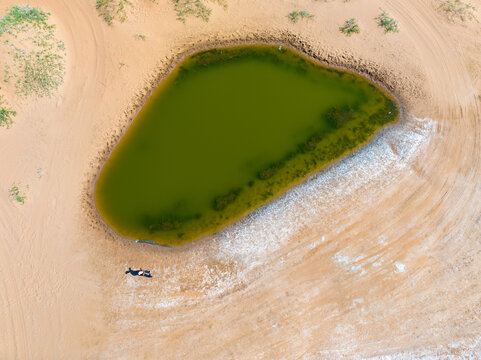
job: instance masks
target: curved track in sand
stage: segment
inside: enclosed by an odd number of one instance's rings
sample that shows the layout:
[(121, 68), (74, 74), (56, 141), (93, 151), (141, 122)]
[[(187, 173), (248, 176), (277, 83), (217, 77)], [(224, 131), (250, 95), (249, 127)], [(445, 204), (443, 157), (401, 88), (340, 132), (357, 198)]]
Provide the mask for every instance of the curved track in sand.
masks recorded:
[[(479, 118), (480, 73), (479, 24), (449, 24), (435, 9), (436, 1), (404, 0), (333, 2), (230, 2), (227, 12), (216, 7), (208, 25), (189, 18), (186, 25), (176, 22), (169, 2), (138, 2), (129, 22), (109, 28), (97, 17), (93, 4), (79, 0), (68, 1), (42, 0), (36, 4), (51, 12), (68, 50), (66, 83), (57, 97), (33, 103), (19, 102), (16, 123), (10, 131), (0, 131), (1, 170), (0, 189), (7, 189), (14, 180), (30, 184), (29, 199), (23, 208), (10, 202), (6, 193), (0, 196), (0, 291), (0, 359), (50, 358), (283, 359), (364, 358), (388, 355), (403, 359), (427, 356), (481, 358), (480, 224), (481, 220)], [(166, 58), (204, 40), (230, 40), (257, 34), (281, 34), (287, 31), (298, 36), (321, 55), (357, 67), (375, 68), (392, 77), (385, 79), (405, 103), (407, 115), (402, 122), (382, 132), (372, 143), (214, 238), (176, 249), (151, 248), (111, 237), (83, 213), (85, 183), (97, 164), (97, 157), (118, 128), (131, 100), (149, 84), (145, 81)], [(401, 23), (401, 33), (385, 36), (373, 21), (382, 6)], [(352, 15), (358, 17), (363, 33), (348, 39), (337, 31), (339, 24)], [(289, 24), (285, 15), (295, 7), (304, 7), (317, 15), (312, 21)], [(152, 268), (154, 279), (126, 278), (122, 270), (127, 266)], [(43, 167), (48, 175), (38, 180), (35, 169)], [(147, 34), (147, 41), (136, 41), (133, 34)]]

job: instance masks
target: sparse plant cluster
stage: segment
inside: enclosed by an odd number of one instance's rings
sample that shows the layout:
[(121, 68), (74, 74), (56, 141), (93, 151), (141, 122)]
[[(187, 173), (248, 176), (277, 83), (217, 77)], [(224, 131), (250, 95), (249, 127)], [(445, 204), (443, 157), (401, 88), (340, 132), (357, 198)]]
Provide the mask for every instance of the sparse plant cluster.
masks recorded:
[(347, 20), (346, 20), (344, 24), (344, 25), (339, 28), (340, 31), (348, 36), (351, 36), (352, 34), (356, 34), (360, 33), (360, 28), (358, 24), (357, 25), (357, 21), (355, 18), (351, 18)]
[[(96, 0), (96, 8), (100, 16), (111, 26), (116, 20), (122, 23), (126, 21), (128, 16), (128, 9), (133, 6), (133, 2), (129, 0)], [(206, 22), (209, 21), (212, 10), (206, 4), (206, 0), (172, 0), (177, 17), (178, 20), (185, 23), (188, 16), (191, 16), (199, 18)], [(226, 0), (209, 0), (212, 2), (216, 3), (225, 8), (227, 8), (227, 4)], [(134, 36), (139, 40), (145, 40), (145, 35), (137, 34)], [(152, 2), (157, 4), (157, 0), (150, 0)]]
[[(209, 21), (212, 10), (205, 5), (205, 1), (201, 0), (172, 0), (174, 5), (174, 9), (177, 15), (177, 19), (185, 23), (187, 16), (191, 16), (199, 18), (206, 22)], [(221, 6), (225, 9), (227, 8), (227, 4), (226, 0), (212, 0), (212, 2), (216, 3)]]
[(109, 25), (113, 24), (114, 20), (118, 20), (120, 22), (125, 22), (127, 18), (127, 9), (126, 11), (127, 6), (132, 6), (132, 2), (128, 0), (97, 0), (96, 4), (96, 8), (99, 14)]
[(39, 178), (43, 178), (41, 177), (45, 176), (45, 170), (41, 168), (38, 168), (37, 170), (37, 174)]
[(440, 8), (446, 15), (450, 21), (454, 21), (458, 20), (465, 21), (469, 21), (476, 20), (476, 12), (477, 10), (475, 6), (470, 3), (459, 0), (446, 0), (441, 3)]
[(13, 123), (13, 117), (16, 116), (16, 111), (8, 109), (8, 106), (5, 101), (3, 96), (1, 94), (0, 97), (0, 127), (4, 127), (9, 128)]
[(396, 20), (392, 17), (385, 11), (381, 9), (383, 11), (380, 15), (375, 18), (378, 22), (378, 26), (384, 28), (384, 32), (386, 33), (391, 32), (398, 32), (399, 30), (398, 24)]
[(40, 97), (48, 96), (62, 84), (65, 72), (65, 47), (63, 42), (55, 38), (55, 26), (47, 23), (50, 14), (42, 10), (25, 5), (12, 7), (5, 16), (0, 19), (0, 47), (5, 47), (11, 59), (3, 58), (4, 62), (4, 81), (8, 82), (12, 77), (16, 78), (16, 92), (22, 96), (36, 95)]
[[(385, 11), (381, 9), (382, 13), (375, 18), (378, 22), (378, 26), (383, 27), (385, 33), (394, 32), (398, 32), (399, 28), (397, 20), (392, 17)], [(344, 24), (338, 29), (343, 33), (349, 36), (360, 33), (360, 27), (355, 18), (351, 18), (346, 20)], [(314, 15), (305, 10), (294, 10), (287, 15), (288, 19), (294, 23), (297, 23), (300, 19), (309, 18), (313, 18)], [(350, 0), (344, 0), (344, 2), (348, 2)], [(459, 0), (449, 0), (452, 1), (461, 1)], [(329, 0), (323, 0), (326, 2)]]
[(193, 16), (201, 19), (206, 22), (208, 22), (211, 14), (212, 10), (205, 5), (203, 1), (199, 0), (173, 0), (174, 5), (174, 9), (177, 15), (177, 19), (185, 23), (187, 16)]
[(216, 3), (224, 8), (225, 11), (227, 8), (227, 0), (210, 0), (215, 3)]
[[(23, 205), (24, 204), (27, 197), (26, 197), (25, 193), (20, 191), (19, 186), (14, 183), (10, 189), (9, 190), (9, 197), (13, 200)], [(28, 185), (26, 186), (27, 190), (28, 190)]]
[(310, 19), (314, 17), (314, 15), (305, 10), (296, 10), (291, 12), (288, 15), (288, 19), (292, 21), (293, 23), (297, 23), (299, 19), (305, 19), (303, 18)]
[(141, 40), (145, 41), (147, 37), (146, 35), (142, 34), (136, 34), (134, 35), (135, 39), (140, 40)]

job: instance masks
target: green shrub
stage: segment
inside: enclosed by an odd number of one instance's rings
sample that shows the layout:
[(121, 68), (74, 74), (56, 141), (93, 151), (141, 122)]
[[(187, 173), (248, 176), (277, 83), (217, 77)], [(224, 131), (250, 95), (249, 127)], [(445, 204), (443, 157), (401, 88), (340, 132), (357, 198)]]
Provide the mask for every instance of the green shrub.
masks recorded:
[(379, 16), (375, 18), (378, 22), (378, 26), (384, 28), (384, 32), (386, 33), (391, 32), (398, 32), (399, 30), (397, 22), (394, 18), (390, 17), (388, 13), (382, 9), (381, 8), (382, 12)]
[(360, 28), (358, 24), (357, 25), (357, 20), (353, 18), (346, 20), (343, 26), (342, 26), (338, 29), (343, 33), (349, 36), (353, 34), (361, 33), (360, 32)]
[(147, 35), (141, 34), (138, 34), (134, 35), (135, 39), (140, 40), (141, 40), (145, 41), (147, 37), (145, 36)]
[(34, 94), (40, 97), (48, 96), (62, 84), (65, 72), (65, 47), (63, 42), (55, 38), (55, 26), (47, 23), (50, 14), (42, 10), (25, 5), (12, 7), (5, 16), (0, 19), (0, 37), (4, 38), (1, 45), (6, 47), (14, 66), (11, 74), (9, 65), (5, 65), (5, 73), (4, 80), (8, 81), (12, 77), (16, 78), (16, 90), (19, 95), (26, 96)]
[(290, 12), (288, 15), (288, 19), (295, 23), (300, 19), (304, 19), (305, 18), (309, 19), (314, 17), (314, 15), (304, 10), (297, 10)]
[(33, 28), (37, 30), (49, 30), (54, 28), (54, 25), (49, 26), (46, 21), (47, 21), (50, 14), (38, 8), (33, 8), (28, 5), (22, 6), (13, 6), (6, 15), (0, 19), (0, 36), (4, 34), (5, 32), (15, 36), (19, 33), (24, 33)]
[(13, 123), (13, 117), (17, 115), (16, 111), (10, 110), (5, 107), (6, 105), (2, 95), (0, 95), (0, 127), (4, 127), (9, 128)]
[(113, 21), (117, 20), (122, 23), (126, 21), (127, 17), (126, 5), (130, 6), (133, 4), (127, 0), (97, 0), (96, 4), (96, 8), (99, 14), (107, 23), (107, 24), (112, 25)]
[(15, 184), (13, 184), (11, 188), (9, 190), (9, 194), (10, 198), (14, 200), (23, 205), (26, 199), (26, 196), (23, 192), (21, 195), (19, 187)]
[(477, 10), (475, 6), (470, 3), (465, 2), (460, 0), (448, 0), (441, 3), (440, 8), (447, 16), (450, 21), (460, 20), (464, 22), (468, 20), (476, 20), (476, 16), (475, 14)]
[(187, 15), (193, 16), (201, 19), (206, 22), (208, 22), (211, 14), (212, 10), (205, 5), (203, 1), (199, 0), (173, 0), (174, 5), (174, 9), (177, 15), (177, 19), (185, 23)]

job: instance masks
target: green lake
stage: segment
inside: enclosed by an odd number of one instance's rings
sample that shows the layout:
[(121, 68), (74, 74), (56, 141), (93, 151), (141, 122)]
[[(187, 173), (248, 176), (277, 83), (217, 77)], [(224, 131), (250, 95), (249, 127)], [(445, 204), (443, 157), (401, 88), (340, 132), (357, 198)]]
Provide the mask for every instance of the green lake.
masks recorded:
[(152, 94), (101, 170), (95, 188), (95, 199), (99, 213), (112, 228), (121, 235), (135, 239), (148, 239), (163, 244), (181, 244), (215, 232), (277, 196), (290, 187), (366, 142), (382, 127), (397, 120), (399, 113), (397, 104), (389, 94), (365, 78), (349, 72), (325, 67), (285, 47), (260, 45), (214, 49), (197, 53), (184, 59)]

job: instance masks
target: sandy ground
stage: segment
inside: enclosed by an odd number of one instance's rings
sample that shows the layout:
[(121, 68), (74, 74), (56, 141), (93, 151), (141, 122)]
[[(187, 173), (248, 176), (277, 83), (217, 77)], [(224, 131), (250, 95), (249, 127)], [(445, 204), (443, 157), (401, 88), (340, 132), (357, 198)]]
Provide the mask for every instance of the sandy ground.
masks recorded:
[[(349, 359), (372, 358), (481, 359), (481, 254), (480, 117), (481, 70), (480, 23), (451, 24), (436, 9), (439, 1), (415, 0), (354, 0), (343, 2), (229, 0), (227, 11), (215, 5), (210, 23), (188, 18), (186, 26), (177, 21), (170, 2), (137, 0), (128, 22), (108, 27), (97, 15), (93, 0), (35, 0), (30, 3), (49, 11), (67, 48), (67, 76), (59, 94), (49, 99), (28, 102), (7, 94), (19, 113), (12, 130), (0, 130), (0, 265), (0, 359)], [(404, 120), (380, 133), (372, 143), (216, 236), (180, 248), (168, 249), (136, 244), (113, 236), (93, 217), (87, 192), (102, 157), (126, 123), (136, 102), (148, 91), (156, 75), (178, 54), (206, 42), (260, 39), (287, 39), (331, 63), (353, 68), (383, 81), (406, 105)], [(401, 32), (385, 36), (373, 20), (381, 6), (399, 20)], [(15, 180), (31, 186), (24, 207), (9, 201), (7, 190)], [(363, 33), (347, 38), (337, 30), (347, 17), (358, 17)], [(285, 15), (296, 7), (316, 14), (313, 20), (290, 24)], [(153, 279), (134, 278), (123, 274), (128, 266), (152, 268)], [(16, 2), (2, 0), (2, 11)], [(134, 39), (138, 33), (147, 35), (146, 42)], [(36, 169), (42, 168), (47, 174), (39, 180)]]

